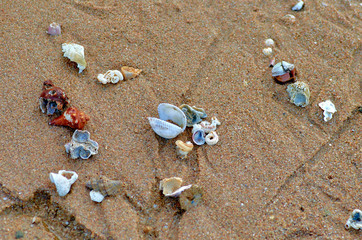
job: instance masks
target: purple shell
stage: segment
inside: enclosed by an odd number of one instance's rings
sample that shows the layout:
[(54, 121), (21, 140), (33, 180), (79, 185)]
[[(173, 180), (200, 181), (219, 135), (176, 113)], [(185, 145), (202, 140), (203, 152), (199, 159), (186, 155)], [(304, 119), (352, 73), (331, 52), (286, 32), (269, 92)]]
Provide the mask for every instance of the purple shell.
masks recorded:
[(61, 33), (61, 28), (59, 24), (54, 22), (49, 25), (47, 33), (50, 35), (60, 35)]

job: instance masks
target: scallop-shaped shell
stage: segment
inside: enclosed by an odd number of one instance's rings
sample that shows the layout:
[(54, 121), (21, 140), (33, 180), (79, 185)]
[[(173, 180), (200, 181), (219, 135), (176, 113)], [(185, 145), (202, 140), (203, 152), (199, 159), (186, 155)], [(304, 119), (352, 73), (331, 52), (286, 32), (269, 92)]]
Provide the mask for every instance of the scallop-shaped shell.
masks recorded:
[(205, 144), (206, 140), (205, 139), (205, 135), (206, 135), (203, 129), (199, 129), (195, 131), (194, 130), (192, 137), (193, 142), (198, 145), (202, 145)]
[(124, 80), (124, 78), (121, 72), (117, 70), (109, 70), (104, 74), (98, 74), (97, 78), (99, 82), (101, 82), (103, 84), (112, 83), (114, 84), (119, 82), (120, 81)]
[(206, 118), (207, 116), (207, 115), (204, 109), (195, 107), (195, 106), (192, 107), (186, 104), (182, 104), (180, 107), (181, 110), (185, 113), (187, 120), (187, 126), (190, 127), (197, 123), (201, 122), (202, 121), (201, 118)]
[(182, 192), (180, 195), (179, 201), (181, 206), (181, 209), (186, 210), (186, 211), (195, 206), (199, 204), (202, 200), (203, 193), (202, 188), (197, 185), (192, 185), (190, 188)]
[(85, 60), (84, 53), (84, 47), (78, 44), (72, 43), (63, 43), (62, 46), (62, 50), (64, 53), (64, 57), (66, 57), (70, 59), (71, 61), (76, 62), (79, 69), (79, 73), (80, 73), (86, 68), (87, 64)]
[(117, 180), (111, 180), (104, 176), (99, 177), (101, 178), (95, 178), (86, 183), (86, 187), (97, 192), (99, 192), (104, 196), (109, 196), (118, 194), (121, 191), (122, 185), (121, 181)]
[(293, 12), (294, 11), (298, 11), (302, 10), (304, 6), (304, 2), (301, 0), (299, 0), (297, 4), (292, 7)]
[(346, 229), (353, 228), (357, 230), (362, 230), (362, 211), (358, 209), (355, 209), (351, 214), (345, 225), (345, 227)]
[[(177, 107), (173, 105), (165, 103), (161, 103), (158, 107), (159, 119), (151, 117), (148, 117), (151, 126), (155, 133), (162, 137), (167, 139), (171, 139), (175, 137), (185, 130), (186, 126), (186, 117), (184, 113)], [(169, 120), (177, 124), (166, 122)]]
[(295, 83), (288, 85), (287, 90), (287, 91), (289, 94), (290, 98), (290, 102), (294, 103), (296, 106), (305, 107), (309, 104), (310, 92), (308, 84), (305, 83), (300, 81), (295, 82)]
[(123, 75), (125, 80), (127, 80), (137, 77), (142, 71), (142, 69), (137, 69), (132, 67), (124, 66), (122, 67), (121, 68), (121, 72)]

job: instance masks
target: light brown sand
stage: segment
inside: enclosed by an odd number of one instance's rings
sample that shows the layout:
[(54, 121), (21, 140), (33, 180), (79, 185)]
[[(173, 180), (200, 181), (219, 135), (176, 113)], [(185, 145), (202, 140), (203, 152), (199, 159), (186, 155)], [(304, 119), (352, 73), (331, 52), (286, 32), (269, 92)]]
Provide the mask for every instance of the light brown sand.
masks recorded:
[[(361, 114), (357, 109), (361, 104), (361, 7), (357, 0), (307, 1), (304, 11), (293, 13), (290, 9), (296, 1), (247, 0), (233, 1), (172, 1), (50, 0), (30, 1), (19, 0), (0, 2), (1, 75), (0, 176), (0, 239), (14, 239), (16, 231), (23, 231), (26, 239), (248, 239), (316, 239), (358, 239), (362, 233), (344, 230), (344, 225), (351, 211), (362, 207), (361, 174)], [(157, 116), (157, 105), (163, 102), (179, 105), (184, 103), (205, 108), (210, 118), (215, 114), (222, 123), (217, 130), (221, 141), (216, 145), (195, 147), (186, 161), (177, 157), (174, 143), (177, 139), (190, 140), (190, 128), (173, 140), (165, 140), (155, 135), (148, 123), (147, 116)], [(67, 92), (72, 104), (92, 117), (86, 128), (100, 145), (99, 154), (88, 160), (71, 160), (64, 151), (64, 144), (70, 141), (73, 131), (67, 128), (47, 125), (49, 118), (39, 110), (38, 98), (44, 80), (51, 80)], [(298, 72), (298, 80), (308, 82), (311, 92), (311, 104), (304, 109), (289, 103), (286, 86), (272, 81), (268, 60), (262, 53), (265, 39), (270, 37), (275, 40), (276, 59), (294, 63)], [(181, 212), (177, 200), (164, 198), (158, 190), (159, 180), (174, 176), (182, 177), (186, 184), (199, 184), (205, 191), (203, 203), (186, 212)], [(99, 175), (121, 180), (127, 185), (122, 194), (106, 198), (100, 205), (91, 201), (84, 183)], [(110, 69), (119, 69), (124, 65), (140, 68), (144, 71), (137, 79), (106, 86), (99, 84), (95, 76)], [(79, 178), (66, 197), (59, 197), (48, 175), (62, 169), (77, 171)], [(65, 42), (74, 42), (84, 46), (88, 67), (80, 75), (75, 64), (62, 56), (61, 44)], [(318, 103), (328, 99), (336, 105), (337, 111), (330, 122), (325, 123)], [(54, 21), (62, 24), (62, 36), (46, 35), (47, 26)], [(280, 19), (288, 13), (296, 16), (296, 24), (287, 24)], [(37, 225), (31, 225), (31, 218), (39, 215), (43, 221)]]

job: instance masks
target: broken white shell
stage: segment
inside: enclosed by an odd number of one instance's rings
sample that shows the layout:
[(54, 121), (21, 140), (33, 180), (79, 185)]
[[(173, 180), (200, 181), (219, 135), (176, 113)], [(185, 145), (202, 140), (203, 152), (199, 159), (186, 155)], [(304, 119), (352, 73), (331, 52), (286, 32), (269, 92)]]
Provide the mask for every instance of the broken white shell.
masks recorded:
[(326, 100), (326, 101), (319, 103), (320, 109), (321, 107), (323, 111), (324, 109), (324, 121), (326, 122), (332, 119), (333, 114), (337, 111), (334, 104), (329, 100)]
[(210, 133), (206, 135), (205, 140), (208, 145), (215, 145), (219, 140), (219, 138), (215, 131), (211, 131)]
[(268, 56), (272, 54), (272, 48), (268, 47), (269, 48), (264, 48), (262, 51), (264, 55)]
[(352, 227), (353, 228), (357, 230), (362, 230), (362, 211), (358, 209), (355, 209), (351, 214), (345, 225), (345, 228), (348, 229)]
[(194, 123), (192, 132), (193, 134), (196, 130), (201, 129), (206, 133), (208, 133), (212, 131), (215, 131), (218, 125), (221, 125), (220, 121), (215, 117), (213, 117), (211, 118), (212, 122), (210, 125), (210, 122), (206, 121), (203, 121), (199, 124), (195, 124)]
[(186, 142), (186, 143), (180, 140), (177, 140), (176, 143), (176, 149), (178, 150), (178, 154), (183, 158), (186, 158), (188, 153), (192, 151), (193, 147), (193, 144), (189, 141)]
[(79, 69), (79, 73), (80, 73), (86, 68), (87, 64), (85, 60), (84, 53), (84, 47), (80, 45), (73, 43), (63, 43), (62, 46), (62, 50), (64, 53), (64, 57), (66, 57), (70, 59), (72, 61), (77, 63), (78, 64), (77, 66)]
[(299, 0), (297, 4), (292, 7), (292, 10), (295, 11), (300, 11), (304, 6), (304, 2), (301, 0)]
[(105, 198), (100, 192), (92, 190), (91, 192), (90, 190), (90, 197), (92, 201), (98, 202), (102, 202), (104, 199)]
[[(49, 177), (50, 177), (51, 182), (55, 184), (59, 196), (64, 196), (69, 193), (71, 186), (77, 179), (78, 177), (77, 173), (73, 171), (60, 170), (58, 173), (50, 173)], [(69, 179), (62, 175), (65, 173), (72, 174), (72, 177)]]
[(308, 84), (305, 83), (300, 81), (295, 82), (295, 83), (288, 85), (287, 90), (287, 91), (289, 94), (290, 98), (290, 102), (294, 103), (297, 106), (304, 107), (308, 105), (309, 104), (310, 92)]
[(269, 38), (270, 39), (266, 39), (265, 41), (265, 45), (269, 47), (274, 45), (274, 40)]
[(161, 181), (160, 184), (159, 189), (164, 192), (162, 193), (167, 197), (177, 197), (185, 190), (191, 188), (192, 185), (189, 185), (181, 187), (183, 180), (180, 178), (176, 177), (172, 177), (170, 178), (166, 178)]
[(120, 81), (124, 80), (124, 78), (121, 72), (117, 70), (109, 70), (104, 74), (98, 74), (97, 78), (99, 82), (101, 82), (103, 84), (112, 83), (114, 84), (119, 82)]
[[(161, 103), (158, 107), (159, 119), (152, 117), (148, 117), (151, 126), (155, 133), (164, 138), (169, 139), (174, 138), (185, 130), (187, 122), (186, 116), (182, 110), (175, 106), (167, 103)], [(169, 120), (177, 124), (166, 122)]]

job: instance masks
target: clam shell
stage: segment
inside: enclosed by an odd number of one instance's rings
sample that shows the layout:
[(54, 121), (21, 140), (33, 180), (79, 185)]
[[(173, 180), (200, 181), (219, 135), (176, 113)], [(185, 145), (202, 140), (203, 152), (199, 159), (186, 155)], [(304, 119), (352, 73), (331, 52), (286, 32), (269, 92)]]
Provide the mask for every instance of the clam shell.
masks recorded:
[(197, 145), (201, 145), (205, 144), (206, 140), (205, 139), (205, 131), (203, 129), (199, 129), (195, 131), (194, 132), (192, 136), (192, 138), (193, 142)]
[(100, 193), (104, 196), (116, 195), (117, 194), (120, 192), (122, 185), (121, 181), (117, 180), (111, 180), (104, 176), (99, 177), (101, 178), (95, 178), (86, 183), (86, 187), (87, 187), (90, 189)]
[[(177, 107), (173, 105), (165, 103), (161, 103), (158, 107), (159, 119), (151, 117), (148, 117), (151, 126), (155, 133), (162, 137), (167, 139), (171, 139), (175, 137), (185, 130), (186, 126), (186, 117), (184, 113)], [(177, 124), (166, 122), (169, 120)]]

